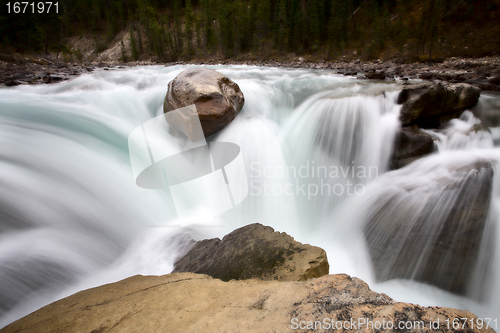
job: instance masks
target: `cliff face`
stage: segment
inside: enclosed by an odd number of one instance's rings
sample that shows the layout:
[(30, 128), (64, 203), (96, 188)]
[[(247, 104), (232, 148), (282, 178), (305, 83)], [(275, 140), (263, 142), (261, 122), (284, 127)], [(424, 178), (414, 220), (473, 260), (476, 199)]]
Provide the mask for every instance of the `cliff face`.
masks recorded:
[[(439, 332), (453, 332), (453, 318), (467, 318), (473, 321), (477, 318), (469, 312), (437, 307), (426, 308), (416, 305), (396, 302), (386, 295), (373, 292), (362, 280), (342, 274), (325, 276), (302, 282), (286, 282), (250, 280), (224, 282), (204, 275), (191, 273), (175, 273), (163, 276), (136, 276), (111, 284), (83, 291), (49, 305), (4, 328), (1, 333), (14, 332), (164, 332), (286, 332), (295, 329), (316, 327), (318, 332), (330, 331), (329, 326), (342, 324), (342, 328), (335, 331), (349, 331), (372, 332), (380, 326), (380, 331), (391, 331), (400, 325), (404, 325), (405, 331), (418, 332), (441, 331)], [(468, 325), (467, 332), (495, 332), (491, 329), (474, 330)]]

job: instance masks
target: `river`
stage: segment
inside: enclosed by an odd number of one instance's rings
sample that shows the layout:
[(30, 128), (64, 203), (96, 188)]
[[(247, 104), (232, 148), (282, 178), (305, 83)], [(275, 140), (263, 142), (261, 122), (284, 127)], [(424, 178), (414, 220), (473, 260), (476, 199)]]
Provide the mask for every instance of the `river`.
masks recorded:
[[(245, 96), (245, 105), (234, 121), (207, 141), (214, 142), (231, 142), (240, 146), (248, 181), (248, 195), (242, 203), (215, 218), (201, 215), (178, 219), (170, 191), (145, 189), (135, 184), (129, 156), (128, 137), (135, 128), (161, 114), (168, 82), (188, 66), (148, 66), (96, 71), (59, 84), (23, 86), (0, 89), (0, 328), (47, 304), (80, 290), (116, 281), (136, 274), (155, 275), (170, 273), (176, 258), (188, 248), (191, 239), (221, 237), (240, 226), (258, 222), (288, 233), (298, 241), (322, 247), (327, 251), (331, 273), (347, 273), (365, 280), (374, 291), (386, 293), (397, 300), (428, 306), (446, 306), (469, 310), (480, 317), (495, 318), (500, 311), (500, 265), (498, 215), (500, 207), (500, 178), (495, 175), (484, 240), (467, 293), (462, 297), (452, 293), (410, 277), (377, 281), (366, 243), (366, 222), (377, 214), (390, 221), (437, 221), (425, 226), (431, 235), (444, 214), (461, 199), (456, 192), (436, 187), (436, 182), (453, 181), (453, 170), (473, 161), (489, 161), (497, 171), (500, 160), (500, 127), (490, 124), (477, 128), (481, 121), (468, 110), (444, 130), (430, 132), (436, 139), (438, 152), (396, 171), (389, 170), (394, 138), (398, 130), (400, 106), (395, 103), (401, 83), (368, 81), (337, 75), (330, 71), (239, 66), (210, 66), (237, 82)], [(500, 114), (500, 95), (483, 94), (474, 114)], [(404, 189), (417, 188), (410, 196)]]

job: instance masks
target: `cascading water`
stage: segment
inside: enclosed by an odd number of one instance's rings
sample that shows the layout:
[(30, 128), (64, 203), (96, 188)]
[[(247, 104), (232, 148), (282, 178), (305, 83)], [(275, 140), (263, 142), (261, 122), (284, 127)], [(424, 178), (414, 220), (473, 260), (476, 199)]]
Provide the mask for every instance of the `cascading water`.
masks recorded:
[[(365, 184), (376, 178), (387, 170), (394, 139), (398, 126), (399, 106), (394, 103), (397, 93), (390, 91), (398, 88), (384, 85), (374, 85), (370, 87), (356, 86), (348, 88), (339, 88), (315, 94), (298, 107), (285, 126), (282, 135), (282, 140), (289, 162), (288, 173), (292, 173), (296, 181), (296, 194), (302, 197), (300, 201), (304, 220), (328, 218), (334, 208), (350, 196), (357, 196), (363, 193)], [(298, 191), (302, 185), (303, 191)], [(310, 221), (306, 227), (311, 227)]]
[[(241, 66), (212, 66), (238, 83), (245, 96), (246, 104), (235, 120), (209, 140), (239, 144), (244, 159), (249, 185), (249, 196), (240, 205), (210, 221), (203, 216), (187, 221), (178, 220), (169, 190), (145, 190), (135, 185), (128, 156), (127, 137), (134, 128), (161, 113), (167, 83), (186, 67), (151, 66), (109, 71), (97, 71), (60, 84), (0, 89), (0, 327), (52, 301), (83, 289), (118, 280), (136, 274), (166, 274), (172, 270), (175, 259), (188, 248), (192, 239), (221, 236), (242, 225), (258, 222), (289, 233), (298, 239), (327, 249), (332, 273), (348, 273), (366, 280), (374, 290), (385, 292), (398, 300), (468, 309), (483, 317), (500, 314), (499, 257), (497, 244), (500, 179), (496, 174), (500, 150), (494, 147), (499, 138), (495, 115), (498, 96), (482, 95), (478, 108), (479, 120), (468, 111), (443, 131), (429, 131), (438, 141), (439, 152), (396, 171), (388, 171), (394, 137), (398, 129), (399, 106), (395, 104), (399, 85), (391, 83), (375, 83), (337, 76), (325, 71), (273, 69)], [(463, 239), (472, 239), (470, 257), (459, 292), (467, 296), (457, 296), (444, 290), (458, 291), (443, 284), (440, 291), (435, 286), (453, 267)], [(436, 246), (446, 228), (474, 234), (472, 238), (446, 239), (447, 249)], [(466, 201), (482, 227), (472, 231), (464, 212), (454, 207)], [(409, 244), (423, 248), (414, 258), (402, 240), (420, 230), (426, 234)], [(429, 274), (429, 263), (435, 256), (443, 269)], [(401, 265), (410, 256), (415, 265)], [(477, 213), (483, 204), (488, 216)], [(386, 266), (375, 264), (388, 259)], [(441, 257), (434, 252), (447, 252)]]

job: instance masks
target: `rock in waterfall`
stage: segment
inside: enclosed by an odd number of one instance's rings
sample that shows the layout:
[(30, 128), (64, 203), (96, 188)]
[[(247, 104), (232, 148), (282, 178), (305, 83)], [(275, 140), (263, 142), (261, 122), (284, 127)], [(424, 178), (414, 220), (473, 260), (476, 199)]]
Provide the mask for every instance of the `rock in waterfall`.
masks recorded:
[[(489, 161), (483, 159), (454, 161), (450, 154), (448, 167), (438, 167), (425, 161), (426, 165), (420, 161), (411, 167), (421, 169), (421, 174), (413, 180), (403, 173), (408, 170), (398, 170), (386, 183), (393, 183), (393, 188), (379, 195), (377, 202), (367, 210), (364, 232), (377, 279), (383, 281), (396, 278), (412, 279), (431, 284), (454, 293), (465, 295), (473, 276), (486, 226), (492, 192), (493, 167)], [(427, 177), (432, 169), (435, 174)]]
[(401, 128), (396, 136), (391, 163), (392, 169), (396, 169), (404, 167), (414, 161), (435, 151), (435, 146), (433, 137), (416, 126), (415, 125)]
[(182, 72), (168, 84), (168, 91), (163, 105), (165, 113), (180, 108), (195, 104), (205, 136), (207, 137), (217, 132), (233, 120), (244, 105), (244, 96), (238, 85), (233, 81), (224, 75), (214, 70), (198, 67), (200, 68), (191, 68)]
[(256, 278), (264, 280), (293, 281), (302, 281), (312, 278), (316, 278), (328, 274), (329, 270), (329, 265), (325, 251), (321, 248), (297, 242), (290, 236), (285, 233), (275, 232), (273, 228), (256, 223), (238, 229), (225, 236), (222, 240), (217, 238), (200, 241), (183, 257), (176, 262), (174, 272), (189, 272), (206, 274), (224, 281)]
[(453, 84), (447, 83), (424, 83), (405, 86), (398, 96), (397, 102), (402, 105), (400, 117), (403, 126), (415, 124), (423, 128), (436, 128), (440, 126), (442, 122), (455, 118), (463, 111), (474, 106), (477, 102), (480, 95), (481, 89), (472, 85), (464, 83)]

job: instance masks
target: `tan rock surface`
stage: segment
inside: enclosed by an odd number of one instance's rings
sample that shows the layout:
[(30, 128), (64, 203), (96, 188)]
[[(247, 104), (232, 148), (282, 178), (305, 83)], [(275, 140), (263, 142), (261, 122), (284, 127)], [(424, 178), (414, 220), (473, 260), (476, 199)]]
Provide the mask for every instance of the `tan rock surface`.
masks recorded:
[[(392, 321), (395, 326), (401, 321), (423, 321), (427, 328), (407, 330), (413, 332), (452, 332), (453, 328), (447, 329), (446, 319), (461, 318), (476, 319), (472, 313), (446, 308), (426, 308), (415, 305), (395, 302), (386, 295), (371, 291), (363, 281), (343, 274), (326, 276), (302, 282), (286, 282), (251, 280), (226, 282), (203, 275), (188, 273), (176, 273), (163, 276), (136, 276), (114, 283), (83, 291), (49, 305), (5, 327), (0, 332), (49, 332), (53, 333), (64, 332), (207, 332), (292, 332), (292, 318), (303, 321), (302, 326), (313, 325), (315, 320), (323, 321), (325, 317), (335, 321), (365, 318), (373, 322)], [(440, 329), (428, 330), (429, 320), (440, 321)], [(340, 329), (335, 331), (349, 331), (370, 332), (375, 331), (364, 327), (357, 327), (351, 330)], [(491, 329), (472, 330), (468, 328), (467, 332), (495, 332)], [(317, 323), (318, 332), (331, 331), (324, 327), (320, 330)]]

